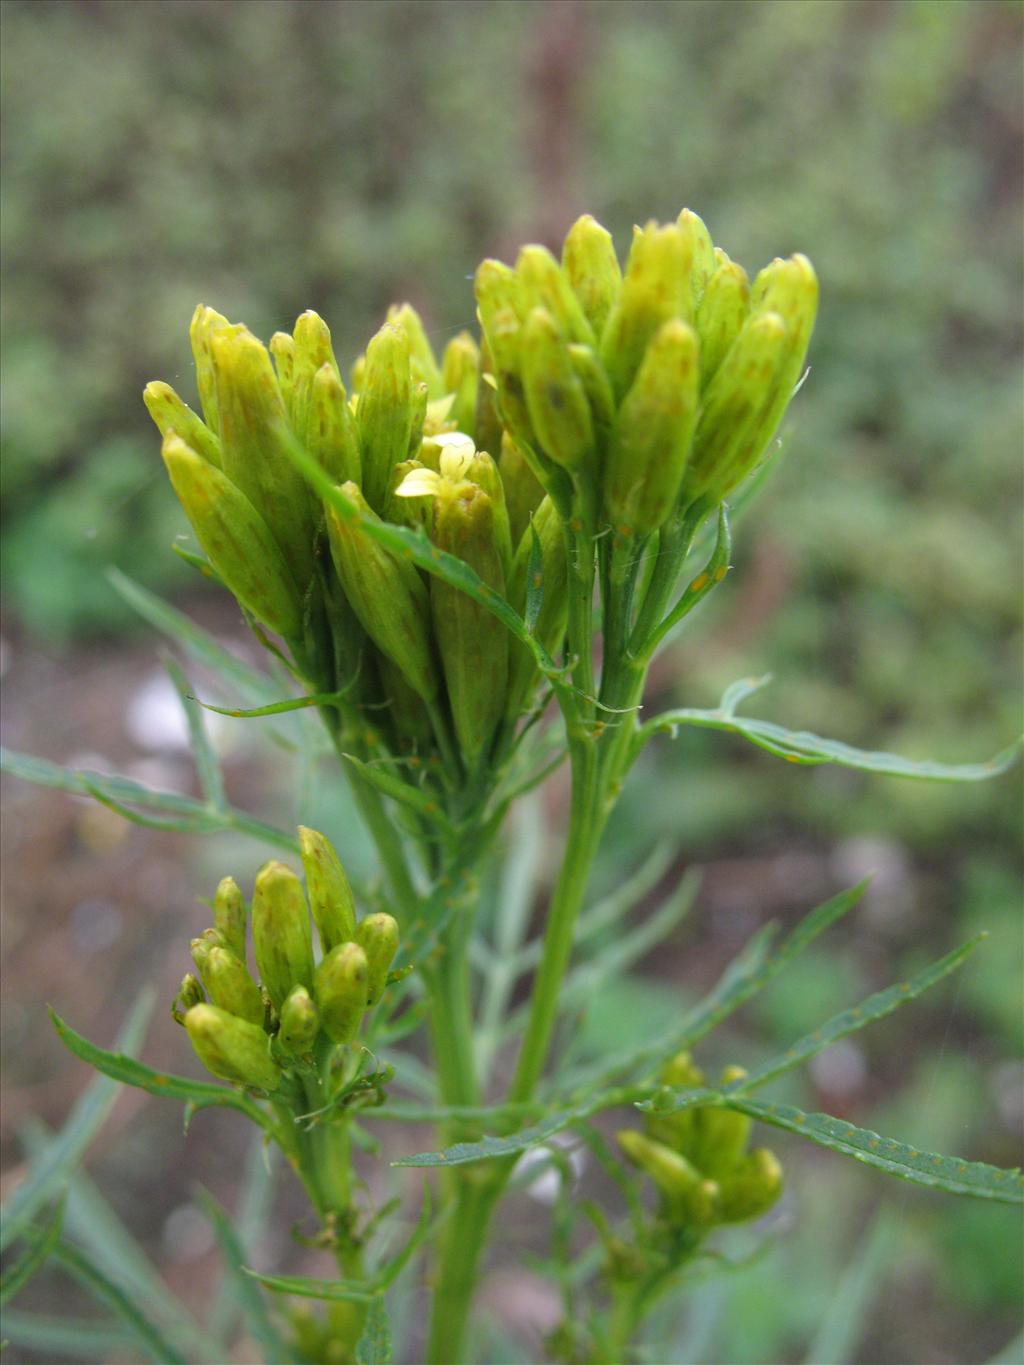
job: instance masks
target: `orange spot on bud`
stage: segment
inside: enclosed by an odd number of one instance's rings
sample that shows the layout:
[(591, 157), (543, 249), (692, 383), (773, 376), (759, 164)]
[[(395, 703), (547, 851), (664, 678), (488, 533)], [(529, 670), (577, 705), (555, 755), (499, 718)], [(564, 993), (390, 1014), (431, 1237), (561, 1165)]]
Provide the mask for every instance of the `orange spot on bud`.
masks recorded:
[(728, 572), (728, 566), (720, 566), (715, 572), (715, 581), (720, 582), (724, 579)]
[(701, 591), (710, 581), (708, 574), (702, 573), (693, 580), (690, 585), (690, 592), (696, 593)]

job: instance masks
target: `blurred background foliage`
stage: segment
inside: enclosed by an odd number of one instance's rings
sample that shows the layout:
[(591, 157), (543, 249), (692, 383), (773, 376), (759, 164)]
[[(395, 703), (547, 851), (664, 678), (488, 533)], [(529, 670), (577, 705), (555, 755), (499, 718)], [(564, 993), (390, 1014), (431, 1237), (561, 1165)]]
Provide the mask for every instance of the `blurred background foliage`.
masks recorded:
[[(267, 336), (310, 306), (329, 319), (339, 354), (351, 363), (394, 299), (412, 299), (438, 342), (474, 319), (470, 274), (483, 254), (509, 255), (526, 239), (556, 244), (579, 211), (592, 211), (626, 248), (631, 221), (694, 207), (733, 256), (754, 270), (772, 255), (804, 250), (817, 265), (823, 299), (809, 379), (783, 431), (784, 454), (739, 536), (734, 575), (656, 675), (662, 698), (707, 706), (737, 674), (772, 671), (776, 684), (755, 700), (761, 714), (861, 744), (954, 761), (988, 756), (1020, 727), (1022, 7), (1013, 0), (690, 0), (686, 3), (459, 0), (438, 2), (6, 0), (3, 16), (3, 594), (17, 661), (40, 651), (59, 668), (132, 650), (127, 613), (101, 573), (111, 562), (207, 615), (220, 610), (168, 546), (183, 528), (139, 394), (146, 380), (162, 376), (194, 399), (187, 322), (199, 298)], [(933, 1115), (930, 1144), (967, 1148), (987, 1131), (1004, 1135), (972, 1156), (1012, 1163), (1020, 1081), (1000, 1060), (1021, 1049), (1020, 788), (1016, 779), (970, 789), (881, 782), (832, 769), (795, 770), (725, 738), (698, 734), (661, 747), (639, 771), (606, 847), (608, 869), (628, 863), (659, 834), (677, 839), (683, 860), (707, 862), (708, 960), (766, 913), (791, 910), (871, 869), (879, 873), (863, 937), (820, 950), (799, 990), (771, 999), (755, 1020), (765, 1045), (803, 1029), (802, 1002), (872, 986), (983, 926), (995, 939), (968, 967), (955, 1007), (908, 1016), (866, 1060), (873, 1081), (845, 1100), (864, 1122)], [(944, 1309), (904, 1359), (982, 1360), (1013, 1311), (1015, 1237), (1004, 1216), (915, 1198), (897, 1243), (907, 1294), (890, 1287), (885, 1311), (906, 1335), (906, 1315)], [(730, 1289), (719, 1359), (786, 1359), (813, 1326), (876, 1186), (829, 1163), (801, 1186), (801, 1209), (834, 1205), (830, 1227), (799, 1226), (785, 1252)], [(658, 977), (604, 1001), (605, 1031), (678, 1008), (675, 955), (657, 963)], [(47, 729), (16, 704), (16, 740)]]

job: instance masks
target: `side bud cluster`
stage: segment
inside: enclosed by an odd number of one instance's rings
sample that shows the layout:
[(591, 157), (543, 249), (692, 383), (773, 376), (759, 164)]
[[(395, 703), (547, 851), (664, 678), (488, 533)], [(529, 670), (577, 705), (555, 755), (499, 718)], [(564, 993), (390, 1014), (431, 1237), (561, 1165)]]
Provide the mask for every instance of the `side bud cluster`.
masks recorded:
[[(172, 1007), (173, 1016), (185, 1026), (196, 1052), (209, 1071), (222, 1079), (268, 1092), (278, 1089), (284, 1070), (312, 1065), (322, 1037), (325, 1046), (356, 1041), (364, 1016), (380, 1002), (399, 943), (398, 923), (388, 914), (373, 914), (357, 922), (353, 897), (339, 858), (324, 834), (300, 826), (299, 833), (306, 888), (291, 869), (274, 860), (257, 873), (249, 915), (241, 891), (230, 876), (219, 884), (214, 900), (214, 926), (192, 941), (191, 952), (198, 975), (186, 975)], [(255, 975), (250, 974), (247, 951), (247, 922), (250, 918)], [(315, 925), (322, 956), (317, 963), (311, 926)]]
[[(702, 1234), (720, 1224), (744, 1221), (762, 1216), (779, 1200), (783, 1185), (782, 1165), (768, 1148), (748, 1149), (751, 1121), (747, 1116), (728, 1109), (706, 1106), (647, 1118), (644, 1131), (624, 1130), (616, 1136), (625, 1156), (651, 1179), (661, 1197), (661, 1217), (668, 1226)], [(665, 1085), (696, 1088), (704, 1085), (704, 1077), (687, 1052), (678, 1054), (663, 1069), (658, 1079)], [(721, 1083), (728, 1086), (747, 1075), (742, 1068), (732, 1066), (722, 1072)]]

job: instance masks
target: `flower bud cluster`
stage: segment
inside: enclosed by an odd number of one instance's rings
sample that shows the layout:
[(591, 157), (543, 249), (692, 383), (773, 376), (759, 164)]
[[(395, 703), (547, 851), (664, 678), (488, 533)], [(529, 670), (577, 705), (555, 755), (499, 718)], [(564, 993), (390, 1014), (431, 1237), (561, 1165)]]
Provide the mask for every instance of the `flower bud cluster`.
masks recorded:
[[(271, 1093), (278, 1088), (285, 1070), (311, 1066), (316, 1047), (354, 1042), (365, 1015), (380, 1002), (399, 943), (398, 924), (389, 914), (372, 914), (357, 921), (351, 890), (336, 851), (322, 834), (300, 826), (299, 833), (306, 888), (294, 872), (279, 861), (268, 862), (257, 874), (249, 915), (242, 892), (230, 876), (221, 880), (214, 898), (214, 925), (190, 944), (197, 975), (186, 975), (172, 1008), (206, 1068), (220, 1078)], [(247, 929), (250, 918), (256, 976), (250, 975), (247, 951)], [(322, 952), (315, 960), (311, 917)]]
[(556, 658), (566, 639), (569, 566), (582, 555), (578, 541), (570, 552), (568, 528), (583, 529), (595, 559), (608, 527), (620, 541), (644, 542), (689, 507), (714, 508), (761, 461), (800, 376), (816, 309), (817, 278), (805, 257), (773, 261), (753, 280), (712, 241), (702, 221), (686, 209), (675, 223), (637, 228), (623, 269), (607, 231), (588, 215), (572, 226), (559, 260), (540, 245), (523, 247), (514, 267), (486, 259), (475, 274), (481, 344), (466, 331), (452, 337), (438, 358), (414, 308), (395, 306), (354, 366), (347, 390), (323, 319), (308, 311), (266, 345), (207, 306), (198, 307), (190, 327), (202, 418), (165, 383), (148, 384), (144, 399), (163, 437), (163, 455), (171, 480), (213, 570), (251, 616), (285, 640), (302, 674), (319, 694), (342, 694), (368, 749), (445, 764), (468, 781), (506, 751), (517, 721), (533, 704), (540, 676), (533, 655), (480, 602), (385, 547), (358, 521), (313, 494), (293, 458), (297, 445), (313, 458), (365, 517), (423, 531), (436, 546), (464, 561), (522, 615), (533, 592), (535, 638)]
[[(783, 1185), (782, 1165), (768, 1148), (748, 1149), (751, 1121), (746, 1115), (724, 1108), (703, 1105), (666, 1115), (648, 1115), (644, 1132), (624, 1130), (616, 1137), (627, 1158), (650, 1178), (660, 1194), (662, 1219), (670, 1226), (706, 1232), (718, 1224), (741, 1222), (763, 1215), (779, 1200)], [(659, 1077), (660, 1083), (675, 1087), (700, 1088), (705, 1078), (686, 1051), (667, 1062)], [(733, 1065), (722, 1072), (722, 1086), (744, 1079), (746, 1071)]]

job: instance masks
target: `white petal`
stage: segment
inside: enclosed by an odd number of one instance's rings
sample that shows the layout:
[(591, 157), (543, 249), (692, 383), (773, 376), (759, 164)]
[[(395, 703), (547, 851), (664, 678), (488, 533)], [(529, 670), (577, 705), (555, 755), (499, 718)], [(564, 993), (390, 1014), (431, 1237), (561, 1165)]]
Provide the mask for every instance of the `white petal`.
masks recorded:
[(440, 488), (441, 478), (435, 471), (425, 468), (410, 471), (395, 491), (396, 495), (402, 497), (435, 496)]

